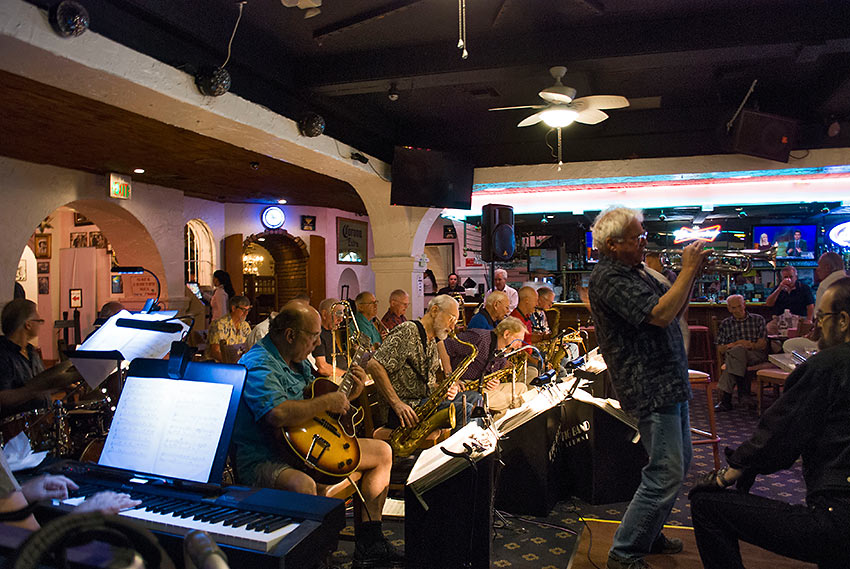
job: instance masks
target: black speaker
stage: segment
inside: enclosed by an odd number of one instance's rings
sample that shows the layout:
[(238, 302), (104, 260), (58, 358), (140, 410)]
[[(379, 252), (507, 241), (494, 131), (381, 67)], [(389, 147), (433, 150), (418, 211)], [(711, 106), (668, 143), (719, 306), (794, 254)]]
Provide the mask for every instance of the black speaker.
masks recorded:
[(795, 141), (797, 130), (797, 122), (788, 118), (744, 109), (740, 116), (735, 129), (733, 145), (733, 149), (739, 153), (756, 156), (787, 163), (789, 159), (789, 154)]
[(482, 239), (482, 246), (481, 259), (486, 262), (511, 260), (515, 252), (514, 217), (512, 206), (492, 204), (485, 204), (482, 209), (482, 223), (481, 227)]

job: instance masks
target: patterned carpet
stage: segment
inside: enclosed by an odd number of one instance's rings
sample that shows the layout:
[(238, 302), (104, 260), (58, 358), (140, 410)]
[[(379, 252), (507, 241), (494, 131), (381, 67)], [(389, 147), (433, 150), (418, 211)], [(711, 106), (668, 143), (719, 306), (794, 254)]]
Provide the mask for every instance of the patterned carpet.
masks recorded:
[[(593, 505), (575, 499), (557, 503), (547, 517), (507, 517), (506, 524), (497, 519), (495, 524), (492, 563), (492, 567), (536, 567), (544, 569), (563, 569), (569, 565), (585, 527), (582, 519), (620, 521), (628, 502), (600, 505)], [(805, 491), (799, 461), (792, 469), (768, 476), (759, 477), (752, 489), (753, 493), (793, 503), (804, 503)], [(686, 494), (701, 474), (714, 468), (711, 445), (694, 446), (694, 458), (683, 488), (668, 521), (668, 525), (691, 527), (690, 504)], [(721, 457), (723, 446), (736, 447), (750, 436), (758, 422), (757, 412), (737, 405), (734, 411), (715, 414), (721, 442)], [(708, 428), (707, 409), (704, 392), (697, 391), (691, 403), (691, 423), (698, 428)], [(384, 525), (384, 534), (393, 544), (404, 547), (404, 520), (387, 520)], [(353, 542), (341, 540), (339, 549), (333, 554), (333, 563), (343, 569), (350, 568)], [(765, 408), (773, 401), (774, 394), (769, 392), (765, 394)], [(354, 535), (350, 524), (343, 533)]]
[[(796, 504), (805, 503), (805, 487), (802, 477), (800, 460), (791, 469), (766, 476), (760, 476), (752, 488), (752, 493)], [(726, 445), (734, 449), (746, 440), (755, 429), (758, 419), (756, 411), (748, 409), (736, 403), (734, 411), (716, 413), (717, 428), (720, 437), (721, 463), (725, 464), (723, 449)], [(687, 493), (701, 474), (714, 468), (713, 455), (710, 445), (695, 445), (693, 462), (667, 524), (691, 527), (690, 504)], [(577, 501), (578, 512), (585, 517), (606, 520), (621, 520), (628, 502), (596, 506)], [(708, 430), (707, 408), (704, 391), (694, 391), (694, 398), (690, 404), (692, 426)], [(773, 390), (767, 390), (764, 396), (765, 409), (774, 399)]]

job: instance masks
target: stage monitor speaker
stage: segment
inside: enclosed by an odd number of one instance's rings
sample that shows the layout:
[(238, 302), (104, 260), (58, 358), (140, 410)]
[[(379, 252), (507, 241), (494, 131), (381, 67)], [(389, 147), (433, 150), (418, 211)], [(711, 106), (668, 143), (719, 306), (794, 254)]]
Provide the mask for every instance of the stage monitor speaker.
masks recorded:
[(789, 154), (795, 141), (797, 130), (797, 122), (789, 118), (748, 110), (743, 110), (737, 122), (734, 133), (733, 148), (738, 153), (756, 156), (787, 163), (789, 159)]
[(511, 260), (515, 252), (514, 217), (512, 206), (492, 204), (485, 204), (482, 209), (482, 222), (481, 226), (482, 238), (482, 248), (481, 259), (486, 262)]

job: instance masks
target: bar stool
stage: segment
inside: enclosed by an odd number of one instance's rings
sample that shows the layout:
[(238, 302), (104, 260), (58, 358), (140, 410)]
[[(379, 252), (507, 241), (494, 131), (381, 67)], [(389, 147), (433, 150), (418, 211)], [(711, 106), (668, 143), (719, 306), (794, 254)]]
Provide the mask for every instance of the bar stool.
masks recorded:
[(719, 445), (720, 439), (717, 432), (713, 399), (713, 390), (717, 384), (708, 373), (696, 370), (689, 370), (689, 380), (692, 388), (701, 388), (705, 390), (709, 425), (709, 431), (704, 430), (691, 427), (691, 433), (700, 437), (691, 441), (693, 445), (708, 444), (712, 446), (715, 469), (719, 469), (721, 466), (719, 450)]
[(762, 403), (763, 389), (765, 385), (772, 385), (776, 391), (783, 387), (787, 378), (790, 374), (775, 367), (771, 369), (761, 369), (756, 372), (757, 390), (757, 405), (758, 415), (762, 416)]
[(716, 358), (714, 354), (714, 347), (712, 344), (710, 331), (708, 327), (699, 325), (689, 325), (688, 327), (690, 334), (690, 348), (688, 356), (688, 360), (689, 366), (699, 368), (708, 373), (712, 377), (717, 377)]

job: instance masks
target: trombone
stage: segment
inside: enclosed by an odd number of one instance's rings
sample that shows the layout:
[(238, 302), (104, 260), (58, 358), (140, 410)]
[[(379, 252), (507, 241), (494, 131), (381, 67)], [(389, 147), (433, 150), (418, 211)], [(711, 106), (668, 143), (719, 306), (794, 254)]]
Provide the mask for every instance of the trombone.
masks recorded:
[(465, 304), (464, 296), (459, 293), (452, 293), (448, 296), (450, 296), (458, 303), (459, 315), (457, 322), (455, 324), (455, 328), (462, 330), (466, 328), (466, 322), (464, 306)]
[[(764, 250), (739, 250), (735, 251), (729, 250), (720, 251), (716, 250), (710, 250), (706, 258), (707, 262), (705, 272), (709, 273), (732, 274), (748, 273), (753, 267), (753, 262), (757, 260), (765, 261), (775, 268), (777, 247)], [(683, 249), (663, 249), (654, 251), (659, 254), (659, 259), (663, 266), (676, 271), (681, 270)]]

